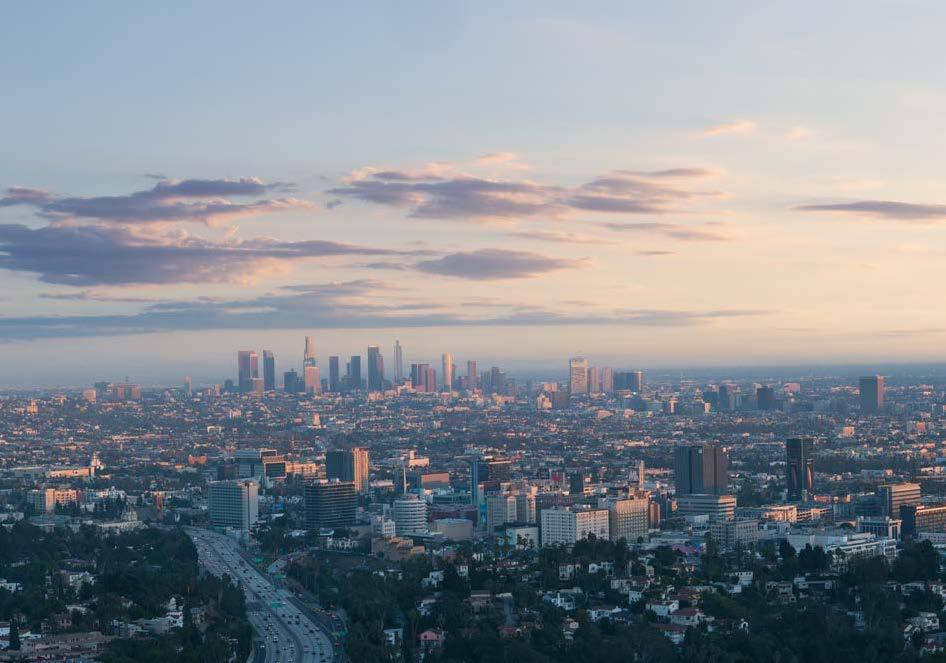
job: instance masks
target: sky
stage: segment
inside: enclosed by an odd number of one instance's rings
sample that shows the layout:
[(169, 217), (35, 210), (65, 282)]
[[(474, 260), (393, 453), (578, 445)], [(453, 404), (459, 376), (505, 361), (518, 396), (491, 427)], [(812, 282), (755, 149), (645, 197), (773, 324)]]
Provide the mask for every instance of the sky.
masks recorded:
[(128, 377), (143, 383), (220, 381), (234, 373), (237, 349), (273, 349), (281, 371), (300, 366), (304, 334), (314, 335), (321, 360), (379, 344), (391, 363), (395, 338), (405, 347), (405, 361), (437, 361), (441, 353), (512, 367), (565, 367), (568, 355), (585, 354), (594, 366), (649, 367), (941, 361), (946, 322), (940, 303), (946, 253), (946, 130), (946, 43), (940, 37), (946, 6), (933, 2), (665, 2), (526, 2), (188, 3), (5, 3), (0, 14), (0, 386), (76, 385)]

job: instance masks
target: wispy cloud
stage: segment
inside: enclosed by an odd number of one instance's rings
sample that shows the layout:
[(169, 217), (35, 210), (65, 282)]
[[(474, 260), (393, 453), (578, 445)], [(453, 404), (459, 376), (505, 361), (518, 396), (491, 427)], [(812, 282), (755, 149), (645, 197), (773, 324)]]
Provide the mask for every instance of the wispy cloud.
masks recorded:
[(594, 312), (583, 309), (579, 316), (571, 312), (574, 307), (564, 306), (560, 310), (512, 301), (464, 302), (456, 309), (435, 300), (421, 300), (377, 280), (360, 280), (336, 283), (301, 285), (283, 288), (276, 292), (243, 300), (218, 300), (206, 299), (163, 302), (147, 306), (140, 312), (123, 315), (0, 316), (0, 340), (101, 336), (195, 330), (274, 329), (359, 329), (467, 326), (480, 327), (495, 326), (628, 325), (654, 327), (674, 327), (704, 325), (725, 319), (765, 315), (769, 311), (728, 309), (708, 310), (616, 309)]
[(720, 196), (719, 192), (696, 190), (684, 186), (681, 180), (708, 177), (716, 172), (709, 169), (692, 167), (650, 171), (617, 170), (598, 176), (578, 186), (565, 186), (526, 179), (488, 178), (472, 174), (448, 174), (441, 168), (430, 169), (429, 164), (423, 168), (390, 170), (360, 169), (346, 178), (344, 185), (329, 189), (329, 195), (380, 205), (406, 209), (409, 216), (414, 218), (486, 220), (491, 219), (559, 219), (587, 212), (616, 215), (665, 214), (680, 211), (680, 202)]
[(653, 222), (607, 222), (599, 225), (612, 231), (642, 235), (659, 235), (672, 239), (687, 242), (708, 242), (729, 241), (732, 237), (716, 229), (715, 225), (705, 224), (701, 226), (691, 226), (682, 224)]
[(939, 204), (914, 203), (880, 200), (863, 200), (861, 201), (822, 204), (810, 204), (794, 207), (796, 211), (815, 212), (842, 213), (875, 218), (908, 221), (938, 221), (946, 219), (946, 205)]
[(522, 239), (533, 240), (556, 243), (571, 244), (614, 244), (615, 242), (606, 238), (594, 235), (590, 235), (581, 233), (540, 230), (526, 230), (509, 233), (510, 236)]
[(702, 130), (703, 136), (715, 136), (735, 134), (747, 134), (755, 131), (759, 126), (753, 121), (745, 119), (738, 119), (731, 121), (709, 126)]
[(417, 262), (417, 268), (424, 272), (441, 275), (474, 280), (494, 280), (530, 277), (557, 270), (577, 268), (585, 265), (588, 261), (581, 259), (567, 259), (551, 257), (536, 253), (501, 249), (485, 249), (476, 251), (452, 253), (436, 259)]
[(59, 196), (44, 191), (22, 187), (11, 187), (0, 201), (0, 206), (25, 205), (35, 207), (40, 216), (51, 221), (74, 219), (105, 223), (133, 225), (166, 223), (197, 223), (210, 224), (230, 221), (244, 217), (297, 209), (313, 209), (316, 205), (309, 201), (291, 197), (267, 198), (244, 202), (235, 201), (231, 198), (257, 197), (274, 192), (287, 192), (292, 188), (289, 183), (266, 183), (258, 178), (248, 177), (236, 179), (208, 179), (162, 180), (157, 182), (153, 188), (124, 195), (87, 197)]
[(429, 250), (402, 251), (320, 240), (282, 241), (265, 238), (219, 242), (183, 233), (143, 234), (121, 226), (52, 225), (36, 229), (20, 224), (0, 225), (0, 269), (35, 273), (42, 282), (77, 286), (191, 283), (244, 283), (251, 282), (274, 271), (284, 271), (287, 264), (296, 261), (337, 256), (430, 256)]

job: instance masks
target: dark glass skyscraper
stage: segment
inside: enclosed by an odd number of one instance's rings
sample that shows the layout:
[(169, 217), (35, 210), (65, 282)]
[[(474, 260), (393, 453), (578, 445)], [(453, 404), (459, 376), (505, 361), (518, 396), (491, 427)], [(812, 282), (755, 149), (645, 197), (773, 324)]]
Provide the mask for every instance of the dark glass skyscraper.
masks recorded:
[(306, 528), (311, 529), (345, 527), (354, 525), (357, 506), (357, 499), (354, 481), (321, 481), (306, 485), (304, 489), (304, 505)]
[(276, 387), (276, 372), (274, 354), (271, 350), (264, 350), (262, 354), (263, 360), (264, 391), (275, 391)]
[(793, 438), (786, 441), (787, 465), (787, 471), (786, 482), (788, 499), (798, 501), (802, 499), (806, 493), (811, 491), (813, 487), (813, 460), (812, 456), (814, 444), (812, 438)]
[(328, 388), (330, 392), (335, 392), (339, 391), (341, 385), (340, 382), (340, 362), (338, 356), (329, 356), (329, 365)]
[(723, 495), (728, 493), (728, 454), (725, 449), (717, 445), (692, 445), (677, 448), (675, 456), (675, 483), (677, 495), (708, 494)]
[(360, 354), (359, 355), (351, 356), (349, 366), (349, 388), (355, 390), (360, 389), (362, 385), (361, 360)]
[(288, 393), (295, 393), (301, 390), (299, 376), (295, 370), (292, 370), (284, 372), (284, 391)]
[(258, 353), (254, 351), (238, 351), (238, 384), (240, 393), (250, 393), (252, 389), (252, 378), (259, 378), (259, 360)]
[(860, 399), (861, 413), (876, 414), (882, 410), (884, 405), (884, 376), (873, 376), (861, 377), (859, 381)]
[(774, 387), (768, 386), (759, 386), (756, 391), (758, 409), (766, 411), (776, 409), (776, 400)]
[(378, 346), (368, 346), (367, 363), (367, 367), (368, 391), (381, 391), (383, 387), (384, 376), (383, 359)]

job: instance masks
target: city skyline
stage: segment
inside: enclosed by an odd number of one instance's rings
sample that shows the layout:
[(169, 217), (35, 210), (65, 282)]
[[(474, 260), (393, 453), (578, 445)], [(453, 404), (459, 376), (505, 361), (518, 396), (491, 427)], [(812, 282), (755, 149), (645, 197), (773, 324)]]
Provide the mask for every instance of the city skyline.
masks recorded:
[[(0, 354), (11, 384), (24, 384), (39, 359), (56, 362), (63, 382), (81, 381), (67, 354), (73, 348), (109, 372), (127, 372), (121, 346), (147, 343), (156, 367), (253, 334), (279, 336), (290, 330), (328, 331), (337, 336), (392, 335), (417, 348), (449, 335), (455, 355), (478, 354), (478, 343), (531, 359), (589, 350), (663, 366), (939, 361), (944, 328), (935, 301), (941, 258), (934, 249), (942, 218), (940, 136), (926, 119), (946, 103), (931, 80), (903, 75), (913, 60), (935, 61), (940, 47), (932, 32), (943, 7), (897, 14), (911, 29), (887, 35), (888, 11), (874, 5), (851, 17), (837, 5), (821, 7), (817, 29), (791, 8), (673, 8), (611, 5), (605, 10), (524, 4), (501, 14), (462, 6), (379, 10), (372, 21), (354, 21), (345, 7), (320, 10), (297, 3), (266, 14), (244, 5), (227, 37), (205, 29), (217, 16), (210, 6), (187, 8), (170, 66), (148, 82), (134, 72), (149, 69), (155, 39), (170, 18), (142, 7), (8, 7), (1, 49), (9, 60), (38, 48), (50, 54), (9, 72), (11, 87), (32, 90), (28, 103), (3, 107), (6, 157), (0, 169), (0, 272), (3, 281)], [(256, 34), (238, 72), (220, 54), (240, 34)], [(713, 86), (688, 68), (698, 60), (714, 68)], [(201, 62), (220, 87), (207, 87), (187, 62)], [(323, 38), (274, 40), (287, 27)], [(70, 30), (81, 21), (86, 47), (71, 48)], [(373, 66), (381, 52), (398, 76), (379, 75)], [(430, 87), (456, 71), (464, 86)], [(843, 58), (834, 48), (833, 27), (846, 37)], [(246, 75), (266, 82), (263, 95), (244, 84)], [(29, 82), (46, 76), (62, 85), (40, 89)], [(298, 86), (310, 71), (328, 85)], [(114, 25), (136, 26), (126, 38), (116, 39)], [(58, 93), (84, 99), (80, 106), (63, 105)], [(883, 33), (890, 50), (874, 48), (871, 37)], [(160, 143), (149, 129), (170, 122)], [(345, 39), (332, 26), (357, 25)], [(766, 95), (750, 94), (764, 79)], [(44, 61), (64, 63), (57, 74)]]

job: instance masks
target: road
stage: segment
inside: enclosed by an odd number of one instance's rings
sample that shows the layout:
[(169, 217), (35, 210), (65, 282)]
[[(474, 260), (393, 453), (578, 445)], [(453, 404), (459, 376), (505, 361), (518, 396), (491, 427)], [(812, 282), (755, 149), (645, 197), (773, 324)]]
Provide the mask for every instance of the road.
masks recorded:
[(204, 529), (188, 527), (184, 529), (194, 542), (198, 552), (199, 562), (210, 572), (220, 577), (226, 574), (240, 583), (246, 596), (247, 616), (257, 635), (254, 663), (331, 663), (334, 659), (333, 645), (329, 635), (301, 609), (297, 606), (290, 592), (275, 585), (242, 557), (238, 542), (227, 536)]

